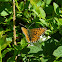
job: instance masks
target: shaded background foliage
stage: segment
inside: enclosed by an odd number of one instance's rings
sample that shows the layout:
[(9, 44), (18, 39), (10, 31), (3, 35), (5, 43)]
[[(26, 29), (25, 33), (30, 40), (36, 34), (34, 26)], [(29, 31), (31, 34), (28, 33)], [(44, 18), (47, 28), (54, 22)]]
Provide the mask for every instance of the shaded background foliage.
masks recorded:
[[(13, 20), (12, 22), (13, 18), (13, 7), (12, 0), (0, 0), (0, 58), (2, 58), (3, 62), (9, 62), (13, 61), (11, 62), (15, 61), (15, 56), (19, 56), (17, 58), (17, 62), (23, 61), (26, 62), (61, 62), (62, 60), (62, 0), (25, 0), (27, 1), (15, 0), (16, 9), (15, 7), (16, 13), (16, 34), (17, 42), (17, 46), (14, 45), (12, 41), (13, 41)], [(29, 25), (33, 23), (34, 22), (36, 23), (29, 28), (32, 28), (43, 27), (47, 28), (47, 30), (45, 34), (46, 34), (46, 38), (48, 36), (50, 36), (50, 39), (46, 40), (45, 41), (40, 43), (39, 46), (34, 45), (35, 46), (26, 46), (30, 43), (27, 43), (24, 35), (22, 34), (21, 27), (19, 24), (20, 23), (24, 24), (28, 29)], [(38, 43), (36, 44), (38, 45)]]

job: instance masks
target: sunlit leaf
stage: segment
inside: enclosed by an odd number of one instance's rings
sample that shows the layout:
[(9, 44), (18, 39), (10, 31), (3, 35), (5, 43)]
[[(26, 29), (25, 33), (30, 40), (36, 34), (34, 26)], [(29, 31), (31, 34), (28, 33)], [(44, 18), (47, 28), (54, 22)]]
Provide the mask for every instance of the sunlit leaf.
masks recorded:
[(48, 6), (50, 4), (52, 0), (44, 0), (44, 1)]
[(40, 7), (39, 9), (40, 13), (39, 11), (40, 15), (39, 13), (39, 18), (41, 18), (45, 19), (46, 15), (45, 11)]
[(58, 15), (59, 15), (59, 7), (57, 3), (56, 5), (55, 1), (53, 4), (55, 13)]
[(8, 41), (2, 45), (2, 50), (8, 46), (11, 42), (12, 41)]
[(42, 51), (42, 49), (37, 47), (38, 46), (31, 46), (27, 47), (30, 48), (29, 54), (30, 53), (36, 53), (40, 51)]
[(1, 16), (7, 16), (9, 14), (7, 12), (3, 10), (1, 13)]
[(22, 40), (21, 38), (21, 42), (22, 50), (26, 45), (27, 47), (27, 43), (24, 37)]
[(48, 25), (44, 19), (40, 19), (41, 22), (40, 25), (41, 23), (46, 25), (47, 26)]
[(62, 25), (62, 18), (59, 18), (59, 19), (55, 17), (55, 19), (58, 23), (58, 25)]
[(6, 41), (12, 41), (12, 40), (11, 36), (10, 38), (6, 38)]
[(54, 50), (53, 54), (54, 56), (60, 58), (58, 57), (62, 57), (62, 46), (60, 46), (55, 50)]
[(62, 18), (59, 18), (58, 22), (62, 25)]
[(36, 5), (40, 0), (30, 0), (30, 2), (32, 5)]

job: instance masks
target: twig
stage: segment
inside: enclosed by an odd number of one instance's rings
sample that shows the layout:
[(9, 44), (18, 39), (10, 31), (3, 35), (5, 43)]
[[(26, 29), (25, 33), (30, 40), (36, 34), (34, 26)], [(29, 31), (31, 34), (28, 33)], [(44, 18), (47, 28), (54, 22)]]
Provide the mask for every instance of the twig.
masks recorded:
[(16, 43), (16, 35), (15, 24), (15, 0), (13, 0), (13, 29), (14, 41), (14, 45), (18, 45)]

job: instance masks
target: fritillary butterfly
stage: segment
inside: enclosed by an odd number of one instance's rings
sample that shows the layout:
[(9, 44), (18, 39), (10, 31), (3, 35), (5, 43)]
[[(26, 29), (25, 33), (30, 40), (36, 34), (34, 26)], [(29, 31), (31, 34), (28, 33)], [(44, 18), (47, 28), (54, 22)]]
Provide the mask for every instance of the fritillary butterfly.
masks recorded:
[(40, 38), (40, 36), (47, 30), (44, 28), (37, 28), (31, 29), (27, 29), (23, 27), (21, 27), (22, 30), (28, 42), (37, 42)]

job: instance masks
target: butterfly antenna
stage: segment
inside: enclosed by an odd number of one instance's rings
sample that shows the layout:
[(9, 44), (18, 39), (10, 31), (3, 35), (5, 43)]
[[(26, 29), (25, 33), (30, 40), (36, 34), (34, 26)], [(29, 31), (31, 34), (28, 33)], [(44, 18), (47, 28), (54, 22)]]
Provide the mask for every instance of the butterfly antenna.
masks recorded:
[(35, 22), (33, 22), (28, 28), (32, 26)]
[(26, 28), (28, 28), (26, 26), (21, 23), (18, 23), (21, 25)]

